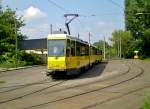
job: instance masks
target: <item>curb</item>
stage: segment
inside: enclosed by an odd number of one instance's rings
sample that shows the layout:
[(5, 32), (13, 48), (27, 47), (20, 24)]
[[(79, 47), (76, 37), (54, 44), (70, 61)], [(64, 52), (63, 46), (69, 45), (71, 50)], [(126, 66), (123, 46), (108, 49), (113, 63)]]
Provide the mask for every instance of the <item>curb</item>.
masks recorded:
[(30, 68), (34, 67), (43, 66), (45, 65), (31, 65), (33, 66), (28, 66), (15, 68), (10, 68), (2, 70), (0, 70), (0, 74), (4, 72), (17, 70)]

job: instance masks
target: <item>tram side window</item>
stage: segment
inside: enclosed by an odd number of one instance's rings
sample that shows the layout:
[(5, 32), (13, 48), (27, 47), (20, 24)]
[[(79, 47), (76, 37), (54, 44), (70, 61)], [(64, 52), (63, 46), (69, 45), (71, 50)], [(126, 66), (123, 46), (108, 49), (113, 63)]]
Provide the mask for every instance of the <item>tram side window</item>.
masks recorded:
[(90, 46), (89, 54), (90, 53), (89, 55), (92, 55), (92, 47)]
[(86, 52), (85, 54), (86, 51), (85, 50), (85, 45), (83, 44), (81, 44), (81, 54), (79, 55), (84, 56), (85, 56)]
[(94, 53), (94, 50), (92, 46), (91, 48), (91, 55), (95, 54)]
[(79, 56), (80, 56), (80, 43), (78, 42), (76, 42), (76, 55)]
[(99, 50), (99, 54), (102, 55), (102, 50)]
[(87, 45), (85, 45), (85, 54), (86, 56), (89, 55), (89, 46)]
[(96, 48), (94, 48), (94, 55), (96, 55)]
[(97, 55), (102, 55), (102, 50), (97, 49)]
[(69, 57), (70, 53), (70, 49), (67, 48), (66, 51), (66, 56)]
[(96, 49), (93, 47), (91, 47), (91, 53), (92, 55), (96, 55)]
[(69, 57), (70, 55), (70, 41), (71, 40), (67, 39), (67, 43), (66, 52), (66, 56)]
[(96, 55), (98, 55), (98, 49), (96, 47)]
[(75, 41), (71, 41), (71, 56), (75, 56)]

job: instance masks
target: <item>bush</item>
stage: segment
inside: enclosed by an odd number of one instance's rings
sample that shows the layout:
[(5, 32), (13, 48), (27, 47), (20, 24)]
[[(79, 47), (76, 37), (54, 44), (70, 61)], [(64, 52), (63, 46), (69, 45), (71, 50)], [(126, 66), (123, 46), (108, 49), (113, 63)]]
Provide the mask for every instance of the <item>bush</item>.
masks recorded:
[[(6, 61), (1, 64), (0, 63), (0, 67), (5, 68), (11, 68), (16, 67), (15, 60), (9, 60), (7, 61)], [(24, 61), (18, 61), (17, 63), (17, 67), (25, 66), (26, 64), (26, 62)]]
[(7, 52), (4, 54), (0, 55), (0, 63), (2, 63), (9, 60), (10, 59), (12, 58), (9, 58), (13, 56), (13, 54), (8, 52)]
[(2, 54), (0, 57), (0, 63), (3, 63), (5, 60), (4, 56)]
[(132, 59), (134, 57), (134, 53), (130, 51), (129, 50), (126, 54), (125, 58), (130, 59)]
[[(24, 51), (19, 51), (17, 55), (17, 67), (28, 65), (36, 65), (43, 64), (42, 59), (39, 55), (32, 53), (31, 54), (27, 53)], [(8, 68), (12, 67), (16, 67), (16, 57), (15, 52), (9, 53), (11, 52), (6, 52), (6, 53), (0, 56), (0, 67)]]
[(33, 53), (29, 53), (31, 54), (24, 52), (26, 51), (20, 51), (18, 54), (18, 59), (22, 61), (25, 61), (27, 65), (38, 65), (43, 63), (41, 57), (37, 54)]

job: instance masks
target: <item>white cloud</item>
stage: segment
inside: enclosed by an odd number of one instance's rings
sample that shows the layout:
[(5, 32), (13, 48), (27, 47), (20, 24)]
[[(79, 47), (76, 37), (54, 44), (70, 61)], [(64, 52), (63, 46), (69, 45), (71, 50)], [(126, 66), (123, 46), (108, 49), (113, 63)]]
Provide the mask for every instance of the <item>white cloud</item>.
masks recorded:
[(30, 20), (42, 18), (47, 16), (47, 14), (46, 13), (41, 11), (40, 9), (33, 6), (30, 6), (30, 7), (22, 11), (18, 11), (18, 15), (21, 16), (19, 15), (24, 16), (22, 17), (26, 20)]
[(114, 30), (120, 28), (115, 26), (117, 25), (115, 25), (111, 22), (101, 21), (97, 21), (99, 22), (89, 23), (90, 24), (86, 23), (86, 26), (85, 24), (83, 28), (82, 26), (82, 30), (80, 25), (80, 28), (76, 27), (73, 27), (71, 31), (73, 32), (73, 34), (77, 35), (78, 31), (80, 34), (80, 38), (84, 40), (88, 41), (88, 35), (90, 31), (91, 35), (91, 42), (93, 43), (97, 41), (105, 39), (104, 38), (105, 35), (107, 42), (109, 39), (112, 35), (111, 35)]
[[(81, 27), (81, 25), (75, 25), (77, 26), (73, 25), (75, 26), (71, 25), (70, 28), (70, 30), (73, 36), (77, 37), (78, 33), (80, 33), (80, 38), (84, 40), (88, 41), (88, 33), (91, 32), (91, 42), (93, 43), (99, 40), (103, 40), (105, 35), (107, 42), (108, 40), (111, 36), (112, 32), (116, 29), (119, 29), (119, 27), (115, 27), (117, 26), (112, 23), (112, 22), (99, 21), (97, 22), (84, 25), (84, 27)], [(27, 25), (26, 26), (22, 28), (22, 33), (27, 35), (29, 37), (27, 38), (33, 39), (42, 38), (46, 38), (47, 36), (50, 32), (50, 26), (49, 24), (45, 22), (46, 23), (41, 23), (41, 22), (39, 23), (33, 27), (31, 27)], [(54, 25), (53, 23), (53, 29), (54, 31), (60, 29), (58, 28), (62, 28), (62, 30), (66, 30), (66, 26), (65, 28), (64, 24), (59, 23), (55, 23)]]
[(35, 39), (42, 38), (46, 38), (50, 32), (49, 29), (49, 25), (47, 24), (38, 24), (38, 26), (36, 26), (36, 25), (32, 27), (30, 26), (26, 26), (21, 29), (21, 32), (25, 35), (26, 35), (28, 39)]
[[(32, 26), (27, 25), (21, 28), (21, 31), (25, 36), (26, 34), (27, 38), (31, 39), (46, 38), (50, 32), (50, 24), (48, 23), (41, 22), (37, 24)], [(62, 30), (66, 30), (66, 29), (63, 24), (59, 23), (55, 23), (54, 25), (53, 23), (53, 31), (56, 31), (60, 29), (61, 27)]]
[(97, 21), (97, 26), (102, 27), (106, 25), (107, 24), (103, 21), (99, 21), (98, 23)]

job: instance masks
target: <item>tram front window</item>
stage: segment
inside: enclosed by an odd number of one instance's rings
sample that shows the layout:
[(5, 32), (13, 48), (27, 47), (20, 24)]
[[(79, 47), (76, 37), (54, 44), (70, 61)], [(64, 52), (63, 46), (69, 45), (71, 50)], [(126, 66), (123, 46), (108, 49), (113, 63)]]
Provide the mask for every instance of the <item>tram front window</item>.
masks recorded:
[(48, 40), (48, 56), (50, 57), (53, 56), (51, 57), (60, 56), (64, 56), (65, 54), (65, 40)]

